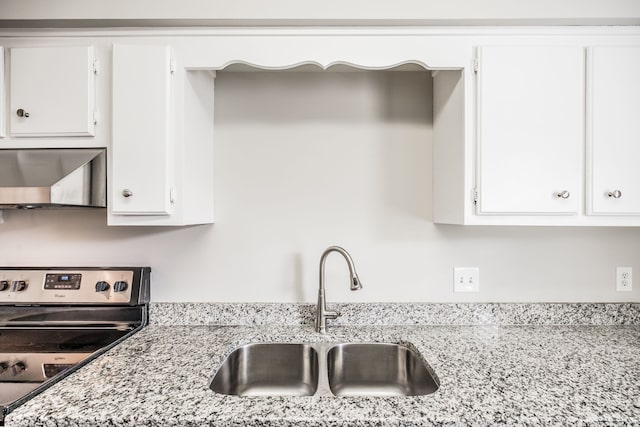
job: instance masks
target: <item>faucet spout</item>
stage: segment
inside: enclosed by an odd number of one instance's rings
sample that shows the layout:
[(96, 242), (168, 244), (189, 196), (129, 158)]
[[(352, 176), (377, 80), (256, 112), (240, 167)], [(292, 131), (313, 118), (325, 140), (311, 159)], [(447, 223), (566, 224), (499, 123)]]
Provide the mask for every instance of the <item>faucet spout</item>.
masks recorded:
[(326, 259), (331, 252), (338, 252), (343, 256), (347, 263), (349, 269), (350, 281), (350, 289), (353, 291), (358, 290), (362, 288), (362, 284), (356, 272), (352, 258), (346, 250), (338, 246), (331, 246), (324, 251), (320, 259), (319, 276), (319, 286), (317, 307), (316, 314), (316, 331), (320, 333), (326, 333), (326, 319), (334, 319), (338, 317), (339, 313), (335, 311), (328, 310), (326, 306), (325, 292), (324, 275), (325, 265)]

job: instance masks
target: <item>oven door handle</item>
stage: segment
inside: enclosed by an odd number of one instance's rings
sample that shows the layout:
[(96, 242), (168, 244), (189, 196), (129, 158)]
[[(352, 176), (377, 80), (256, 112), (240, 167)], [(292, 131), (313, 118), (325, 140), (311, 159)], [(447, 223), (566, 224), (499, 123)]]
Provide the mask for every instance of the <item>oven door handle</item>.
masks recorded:
[(91, 328), (98, 329), (123, 330), (132, 330), (142, 325), (142, 322), (99, 322), (77, 321), (60, 321), (47, 323), (27, 321), (11, 321), (13, 322), (0, 323), (0, 327), (4, 328), (15, 329), (68, 329)]

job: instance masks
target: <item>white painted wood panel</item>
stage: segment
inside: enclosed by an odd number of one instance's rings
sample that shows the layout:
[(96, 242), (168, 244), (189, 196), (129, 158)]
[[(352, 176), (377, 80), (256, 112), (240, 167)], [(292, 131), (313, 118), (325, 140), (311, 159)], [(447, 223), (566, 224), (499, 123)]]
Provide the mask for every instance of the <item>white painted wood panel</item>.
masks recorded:
[(464, 95), (464, 74), (462, 70), (438, 71), (433, 73), (433, 221), (437, 223), (460, 223), (464, 222), (465, 202), (465, 156)]
[[(93, 63), (94, 55), (92, 46), (61, 46), (59, 47), (30, 47), (10, 49), (10, 131), (12, 136), (24, 137), (43, 136), (91, 136), (95, 134), (94, 114), (95, 104), (95, 83)], [(18, 115), (18, 110), (24, 110), (23, 114)]]
[(6, 127), (5, 123), (6, 111), (5, 91), (4, 58), (4, 48), (0, 46), (0, 138), (5, 137), (6, 133)]
[(640, 214), (640, 46), (601, 46), (589, 48), (588, 57), (588, 162), (587, 175), (588, 189), (588, 213), (595, 215), (611, 214), (632, 215)]
[[(171, 160), (171, 121), (171, 72), (170, 68), (171, 54), (170, 47), (165, 45), (134, 45), (114, 44), (113, 49), (113, 73), (112, 144), (110, 169), (111, 173), (111, 213), (117, 215), (168, 215), (171, 210), (170, 196), (172, 175)], [(132, 194), (127, 198), (124, 194), (128, 191)]]
[[(479, 49), (478, 92), (478, 156), (479, 214), (578, 214), (581, 196), (581, 152), (583, 139), (584, 63), (582, 49), (577, 47), (551, 46), (486, 46)], [(557, 197), (564, 191), (570, 193), (568, 198)]]

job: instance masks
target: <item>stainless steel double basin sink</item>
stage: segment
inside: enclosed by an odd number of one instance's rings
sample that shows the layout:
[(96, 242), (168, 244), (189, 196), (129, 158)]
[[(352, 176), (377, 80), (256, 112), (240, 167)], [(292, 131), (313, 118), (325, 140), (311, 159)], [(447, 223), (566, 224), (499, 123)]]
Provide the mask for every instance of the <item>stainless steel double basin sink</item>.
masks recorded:
[(210, 388), (220, 394), (244, 396), (413, 396), (431, 394), (439, 388), (438, 378), (419, 355), (406, 346), (392, 343), (251, 343), (234, 350), (225, 360), (211, 381)]

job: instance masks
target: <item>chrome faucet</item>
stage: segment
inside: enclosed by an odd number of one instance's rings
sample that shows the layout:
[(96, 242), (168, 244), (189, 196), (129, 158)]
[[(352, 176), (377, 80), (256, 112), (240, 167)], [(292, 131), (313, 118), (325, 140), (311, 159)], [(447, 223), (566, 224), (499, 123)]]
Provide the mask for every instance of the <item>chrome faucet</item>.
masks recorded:
[(336, 311), (327, 310), (325, 296), (324, 273), (325, 262), (328, 255), (332, 252), (338, 252), (344, 257), (348, 265), (350, 277), (350, 289), (353, 291), (361, 289), (362, 285), (357, 275), (352, 258), (346, 250), (337, 246), (331, 246), (325, 250), (320, 259), (319, 276), (319, 286), (315, 328), (318, 333), (326, 333), (326, 319), (334, 319), (338, 317), (339, 313)]

